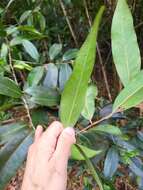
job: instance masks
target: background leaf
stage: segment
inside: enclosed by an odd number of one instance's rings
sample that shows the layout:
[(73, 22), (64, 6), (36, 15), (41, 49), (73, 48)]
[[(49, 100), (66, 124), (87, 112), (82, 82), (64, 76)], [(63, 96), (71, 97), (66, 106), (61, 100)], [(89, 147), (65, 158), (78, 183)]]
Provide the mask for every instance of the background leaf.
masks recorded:
[(35, 86), (28, 88), (24, 91), (28, 94), (32, 96), (30, 100), (34, 103), (44, 106), (55, 106), (59, 104), (59, 100), (60, 98), (59, 94), (56, 90), (48, 89), (42, 86)]
[(49, 54), (50, 60), (54, 60), (59, 53), (61, 52), (62, 48), (62, 44), (54, 44), (50, 47), (49, 52)]
[(133, 21), (131, 13), (129, 8), (126, 2), (126, 0), (118, 0), (117, 6), (114, 15), (112, 25), (112, 50), (114, 61), (116, 68), (121, 80), (125, 87), (130, 82), (140, 70), (141, 64), (141, 59), (138, 45), (134, 27), (133, 25)]
[(92, 71), (95, 59), (96, 48), (96, 44), (98, 29), (100, 21), (101, 18), (104, 10), (104, 7), (102, 7), (99, 12), (95, 20), (92, 28), (90, 33), (87, 38), (80, 50), (77, 56), (73, 72), (70, 78), (66, 84), (65, 88), (62, 94), (61, 104), (60, 107), (60, 116), (61, 120), (65, 127), (69, 126), (73, 126), (76, 122), (83, 108), (88, 82)]
[[(100, 149), (99, 151), (96, 151), (92, 149), (86, 147), (82, 145), (79, 145), (78, 143), (78, 145), (84, 152), (88, 157), (89, 158), (91, 158), (95, 156), (100, 153), (101, 153)], [(75, 160), (85, 160), (85, 159), (81, 153), (80, 152), (75, 145), (73, 145), (71, 151), (71, 158)]]
[(100, 125), (89, 130), (89, 131), (98, 132), (106, 133), (114, 135), (121, 135), (122, 134), (120, 129), (118, 129), (120, 128), (112, 125), (107, 125), (109, 124), (105, 125)]
[(104, 176), (107, 178), (112, 178), (112, 177), (116, 171), (118, 166), (119, 161), (119, 157), (118, 153), (116, 149), (112, 147), (113, 148), (110, 148), (107, 154), (104, 165)]
[(59, 87), (61, 91), (64, 89), (66, 83), (71, 75), (72, 71), (71, 66), (70, 68), (69, 64), (60, 64), (59, 73)]
[(33, 68), (31, 72), (29, 74), (27, 79), (29, 86), (34, 86), (38, 85), (38, 84), (42, 78), (44, 74), (44, 67), (42, 66), (38, 66), (34, 68)]
[(91, 120), (95, 111), (95, 99), (98, 93), (97, 87), (94, 85), (90, 85), (87, 90), (85, 100), (84, 108), (81, 113), (83, 117), (87, 119), (87, 120)]
[(120, 107), (121, 108), (125, 110), (133, 107), (137, 105), (143, 101), (143, 71), (141, 71), (126, 87), (122, 90), (115, 100), (113, 107), (113, 112), (117, 111)]
[(32, 139), (33, 134), (32, 133), (30, 134), (26, 137), (22, 141), (17, 148), (13, 151), (11, 155), (9, 155), (9, 157), (3, 166), (0, 171), (0, 189), (4, 189), (9, 181), (10, 181), (11, 178), (17, 170), (21, 165), (25, 159), (27, 154), (28, 149), (31, 143), (33, 138)]
[(48, 64), (46, 68), (47, 70), (46, 77), (44, 79), (43, 84), (45, 87), (52, 88), (56, 88), (57, 87), (58, 77), (58, 69), (56, 65), (52, 63), (51, 63), (49, 64)]
[(20, 98), (22, 95), (22, 93), (18, 86), (15, 84), (15, 82), (10, 79), (9, 78), (0, 76), (0, 94), (7, 96), (9, 96), (15, 98)]
[(26, 52), (35, 60), (38, 62), (39, 60), (39, 54), (36, 48), (36, 47), (33, 45), (34, 44), (29, 41), (25, 39), (21, 41), (23, 42), (22, 43)]

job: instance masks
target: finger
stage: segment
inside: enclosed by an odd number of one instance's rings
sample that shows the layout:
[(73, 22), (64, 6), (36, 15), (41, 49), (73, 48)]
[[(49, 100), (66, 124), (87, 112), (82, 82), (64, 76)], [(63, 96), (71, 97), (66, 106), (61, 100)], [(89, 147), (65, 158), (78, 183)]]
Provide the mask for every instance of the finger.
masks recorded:
[(41, 136), (43, 132), (43, 128), (40, 124), (39, 126), (37, 126), (35, 133), (34, 142), (37, 142)]
[(43, 134), (42, 139), (42, 146), (47, 147), (47, 150), (49, 150), (49, 154), (54, 152), (56, 147), (58, 138), (62, 132), (63, 130), (63, 126), (60, 122), (56, 121), (54, 122), (53, 122)]
[(74, 129), (69, 127), (69, 128), (64, 129), (60, 136), (58, 140), (57, 145), (55, 152), (53, 156), (58, 159), (60, 158), (59, 162), (58, 162), (60, 167), (65, 167), (67, 164), (67, 162), (69, 158), (71, 150), (71, 146), (76, 142), (75, 136), (75, 132)]

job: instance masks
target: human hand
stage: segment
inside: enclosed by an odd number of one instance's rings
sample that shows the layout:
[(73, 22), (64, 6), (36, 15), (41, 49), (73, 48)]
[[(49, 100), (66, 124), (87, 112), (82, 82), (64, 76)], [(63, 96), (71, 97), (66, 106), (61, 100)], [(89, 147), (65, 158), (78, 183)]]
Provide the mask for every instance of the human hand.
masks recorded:
[(75, 143), (75, 133), (73, 128), (68, 128), (64, 129), (61, 123), (56, 121), (55, 120), (48, 128), (45, 132), (43, 132), (43, 128), (39, 125), (36, 130), (35, 135), (34, 143), (30, 146), (27, 159), (26, 169), (22, 186), (22, 190), (64, 190), (66, 189), (67, 181), (67, 166), (70, 153), (71, 146)]

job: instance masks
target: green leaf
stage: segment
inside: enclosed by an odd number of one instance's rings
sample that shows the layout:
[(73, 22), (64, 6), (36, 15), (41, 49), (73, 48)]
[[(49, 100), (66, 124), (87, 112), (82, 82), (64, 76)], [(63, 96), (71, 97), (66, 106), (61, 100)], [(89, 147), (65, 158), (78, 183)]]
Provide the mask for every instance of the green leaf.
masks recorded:
[[(96, 155), (101, 153), (100, 149), (99, 151), (96, 151), (92, 149), (86, 147), (82, 145), (79, 145), (78, 143), (78, 145), (84, 152), (88, 157), (88, 158), (92, 158), (96, 156)], [(75, 160), (85, 160), (85, 159), (81, 153), (80, 152), (75, 145), (73, 145), (71, 151), (71, 158)]]
[(31, 15), (32, 11), (30, 10), (28, 10), (24, 12), (21, 16), (19, 22), (22, 23)]
[(50, 60), (54, 60), (59, 53), (61, 52), (62, 48), (62, 44), (54, 44), (50, 47), (49, 52), (49, 54)]
[(32, 58), (38, 62), (39, 61), (39, 57), (40, 57), (36, 47), (35, 48), (34, 44), (29, 41), (24, 39), (22, 42), (23, 45), (25, 50)]
[(82, 116), (88, 120), (91, 120), (95, 111), (95, 99), (98, 93), (97, 87), (94, 85), (90, 85), (87, 90), (86, 95), (84, 107), (84, 110), (83, 108), (81, 115), (82, 113)]
[(80, 50), (77, 56), (75, 63), (74, 69), (72, 74), (66, 85), (62, 94), (62, 96), (60, 108), (60, 116), (61, 120), (65, 127), (69, 126), (73, 126), (77, 121), (84, 106), (84, 102), (89, 79), (94, 65), (96, 54), (96, 44), (97, 36), (99, 25), (104, 9), (102, 6), (95, 20), (92, 28), (90, 33), (87, 38)]
[[(24, 161), (26, 157), (27, 153), (29, 147), (32, 142), (33, 137), (33, 133), (31, 133), (26, 137), (25, 137), (16, 149), (9, 155), (9, 157), (4, 164), (0, 171), (0, 189), (4, 189), (5, 188), (7, 184), (10, 180), (16, 173), (17, 169), (21, 166)], [(1, 154), (0, 156), (1, 158)]]
[(68, 65), (70, 64), (60, 64), (59, 75), (59, 87), (61, 91), (63, 90), (65, 85), (69, 78), (72, 72), (72, 70), (70, 66)]
[(59, 100), (60, 98), (59, 94), (56, 90), (48, 89), (42, 86), (34, 86), (32, 87), (31, 87), (25, 90), (26, 93), (32, 95), (31, 99), (30, 100), (34, 103), (44, 106), (49, 106), (47, 107), (55, 106), (59, 104)]
[(104, 167), (104, 176), (107, 178), (112, 178), (112, 177), (116, 171), (118, 167), (119, 161), (119, 155), (117, 151), (114, 147), (111, 147), (108, 152), (105, 160)]
[(14, 64), (14, 68), (21, 70), (27, 69), (25, 70), (31, 71), (32, 69), (32, 67), (28, 64), (23, 61), (17, 60)]
[(121, 135), (122, 134), (120, 129), (118, 129), (120, 128), (112, 125), (107, 125), (109, 124), (105, 125), (100, 125), (89, 130), (89, 131), (98, 132), (106, 133), (114, 135)]
[(23, 40), (23, 38), (19, 37), (15, 37), (10, 41), (10, 45), (11, 47), (14, 46), (22, 44)]
[(14, 81), (6, 77), (4, 77), (0, 76), (0, 94), (11, 97), (16, 98), (20, 98), (22, 95), (22, 93), (18, 86), (16, 85)]
[(44, 74), (44, 67), (40, 66), (33, 68), (31, 72), (29, 74), (27, 79), (29, 86), (34, 86), (38, 85)]
[(112, 25), (112, 51), (115, 64), (116, 68), (121, 80), (125, 87), (128, 84), (140, 70), (141, 64), (141, 60), (137, 39), (134, 28), (132, 16), (129, 8), (126, 2), (126, 0), (118, 0), (117, 6), (114, 15)]
[(12, 123), (14, 124), (9, 124), (1, 126), (0, 127), (0, 144), (3, 144), (7, 142), (11, 139), (12, 139), (14, 135), (18, 134), (22, 131), (23, 134), (25, 130), (26, 132), (27, 128), (26, 125), (23, 123)]
[(0, 57), (2, 58), (6, 58), (8, 54), (8, 48), (7, 44), (3, 43), (1, 49)]
[(63, 57), (63, 61), (68, 61), (73, 59), (76, 58), (77, 54), (79, 50), (77, 49), (70, 49), (64, 53)]
[(126, 87), (122, 90), (115, 100), (114, 104), (113, 105), (113, 112), (115, 112), (120, 108), (124, 109), (125, 110), (126, 110), (133, 107), (137, 105), (143, 101), (143, 71), (141, 71)]

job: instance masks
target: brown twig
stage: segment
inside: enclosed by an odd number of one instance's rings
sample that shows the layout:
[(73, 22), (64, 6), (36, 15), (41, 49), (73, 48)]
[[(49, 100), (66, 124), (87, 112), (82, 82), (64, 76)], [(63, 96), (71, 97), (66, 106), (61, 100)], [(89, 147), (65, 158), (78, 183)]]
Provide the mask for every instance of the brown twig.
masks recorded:
[(112, 113), (107, 116), (96, 121), (89, 125), (85, 128), (81, 130), (76, 134), (79, 134), (85, 132), (90, 129), (94, 127), (103, 121), (107, 120), (107, 119), (111, 118), (114, 113)]
[[(11, 69), (12, 75), (16, 84), (19, 85), (18, 82), (14, 69), (12, 62), (12, 59), (10, 47), (8, 46), (9, 47), (8, 52), (9, 64)], [(35, 131), (35, 127), (34, 127), (30, 113), (30, 111), (26, 100), (23, 96), (22, 99), (22, 100), (24, 104), (24, 106), (27, 112), (27, 117), (28, 115), (30, 127), (32, 127)], [(9, 44), (8, 40), (6, 38), (7, 44)]]
[[(103, 65), (102, 57), (101, 54), (100, 49), (98, 43), (97, 44), (97, 51), (99, 59), (99, 62), (101, 66), (101, 71), (102, 69), (103, 76), (105, 83), (106, 88), (109, 100), (110, 100), (111, 103), (112, 101), (112, 96), (111, 95), (109, 86), (107, 77), (105, 69)], [(90, 18), (90, 17), (88, 9), (86, 0), (82, 0), (84, 1), (85, 10), (89, 25), (91, 28), (92, 23), (91, 25), (92, 22)]]
[(66, 19), (66, 21), (67, 23), (72, 36), (76, 46), (78, 47), (78, 44), (77, 39), (71, 24), (69, 19), (68, 16), (66, 9), (62, 0), (59, 0), (60, 5), (64, 15)]

